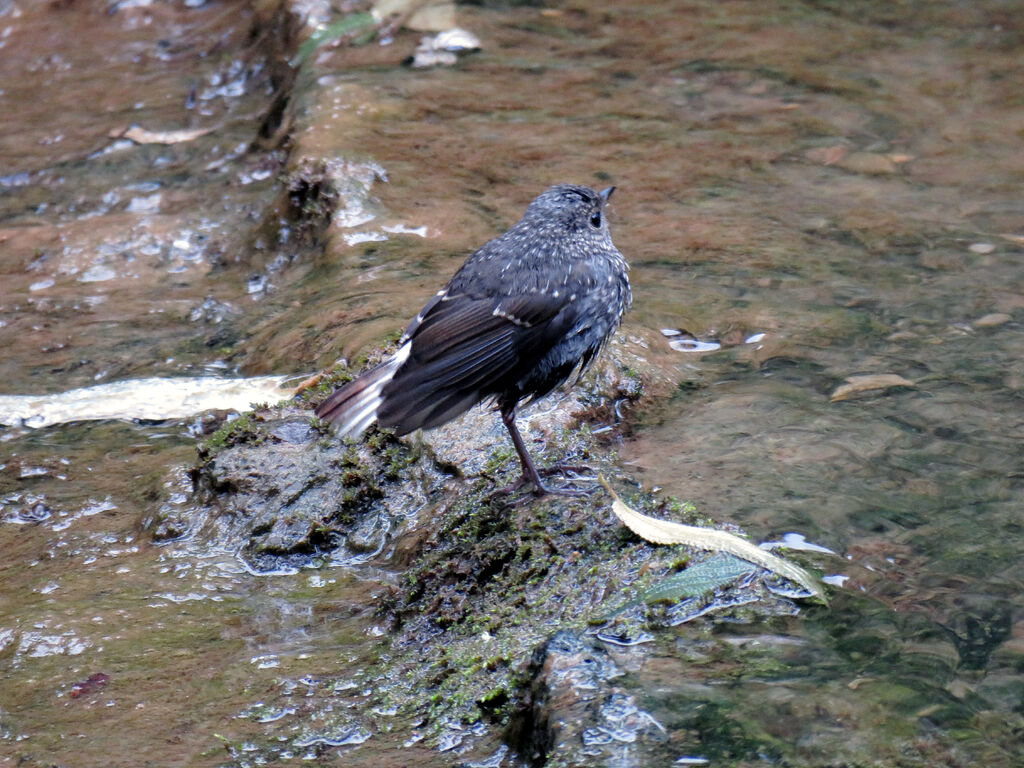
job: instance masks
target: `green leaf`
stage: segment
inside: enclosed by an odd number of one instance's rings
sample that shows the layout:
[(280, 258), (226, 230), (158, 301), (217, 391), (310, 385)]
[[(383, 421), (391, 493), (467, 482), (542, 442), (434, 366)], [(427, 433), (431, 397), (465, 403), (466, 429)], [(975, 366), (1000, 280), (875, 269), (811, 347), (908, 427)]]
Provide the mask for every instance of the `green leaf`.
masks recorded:
[(642, 592), (639, 598), (648, 604), (659, 602), (676, 602), (682, 598), (699, 596), (713, 591), (758, 570), (757, 566), (728, 554), (718, 554), (676, 573)]
[(375, 19), (371, 13), (354, 13), (345, 16), (339, 20), (317, 30), (304, 41), (291, 61), (292, 66), (300, 67), (318, 46), (326, 42), (332, 41), (356, 31), (375, 24)]

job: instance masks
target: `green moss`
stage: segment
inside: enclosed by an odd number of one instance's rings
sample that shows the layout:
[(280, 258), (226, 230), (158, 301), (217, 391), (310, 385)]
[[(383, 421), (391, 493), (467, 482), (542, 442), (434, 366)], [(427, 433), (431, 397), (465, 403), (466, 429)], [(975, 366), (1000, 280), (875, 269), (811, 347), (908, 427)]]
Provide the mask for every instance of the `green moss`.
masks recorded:
[(200, 444), (197, 449), (200, 461), (205, 462), (211, 459), (224, 449), (233, 445), (246, 444), (258, 445), (265, 441), (267, 436), (262, 426), (262, 419), (254, 411), (240, 415), (237, 419), (227, 422)]
[[(337, 388), (351, 381), (356, 377), (354, 371), (359, 369), (346, 365), (340, 365), (333, 368), (317, 380), (315, 384), (304, 389), (299, 395), (299, 401), (312, 406), (320, 403)], [(316, 421), (324, 425), (325, 422)]]
[(488, 475), (498, 474), (506, 469), (515, 456), (515, 451), (510, 447), (498, 447), (492, 450), (482, 468), (482, 473)]
[[(431, 636), (443, 631), (443, 640), (433, 639), (426, 648), (443, 648), (445, 653), (394, 662), (414, 666), (417, 679), (429, 681), (428, 705), (433, 726), (448, 720), (471, 721), (482, 717), (493, 723), (506, 723), (518, 706), (522, 671), (513, 671), (512, 660), (525, 658), (556, 628), (584, 628), (595, 615), (606, 610), (593, 596), (606, 593), (615, 602), (624, 589), (630, 594), (641, 564), (649, 560), (653, 549), (603, 522), (607, 501), (601, 492), (582, 500), (544, 499), (522, 508), (507, 505), (504, 497), (493, 495), (493, 484), (483, 483), (445, 508), (433, 534), (384, 609), (402, 629), (402, 646), (417, 648), (421, 631)], [(565, 432), (563, 444), (580, 452), (589, 451), (584, 438)], [(412, 712), (423, 705), (422, 690), (418, 702), (394, 693), (390, 700), (403, 699), (402, 709)], [(393, 669), (382, 673), (388, 680), (401, 678)]]

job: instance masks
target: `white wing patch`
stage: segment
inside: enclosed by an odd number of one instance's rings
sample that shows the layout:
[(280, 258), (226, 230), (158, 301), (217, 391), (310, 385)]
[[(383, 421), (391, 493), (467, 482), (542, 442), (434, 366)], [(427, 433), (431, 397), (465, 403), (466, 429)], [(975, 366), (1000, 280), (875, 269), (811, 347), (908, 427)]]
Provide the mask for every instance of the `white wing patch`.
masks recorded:
[(519, 318), (512, 314), (503, 310), (499, 305), (492, 311), (492, 316), (499, 317), (507, 320), (520, 327), (525, 327), (527, 328), (532, 327), (532, 324)]
[(393, 378), (396, 372), (408, 358), (411, 352), (411, 341), (406, 341), (390, 360), (383, 364), (376, 374), (375, 380), (354, 398), (352, 402), (345, 407), (346, 418), (344, 422), (337, 425), (337, 433), (343, 437), (348, 436), (357, 437), (377, 419), (377, 411), (383, 401), (382, 390)]

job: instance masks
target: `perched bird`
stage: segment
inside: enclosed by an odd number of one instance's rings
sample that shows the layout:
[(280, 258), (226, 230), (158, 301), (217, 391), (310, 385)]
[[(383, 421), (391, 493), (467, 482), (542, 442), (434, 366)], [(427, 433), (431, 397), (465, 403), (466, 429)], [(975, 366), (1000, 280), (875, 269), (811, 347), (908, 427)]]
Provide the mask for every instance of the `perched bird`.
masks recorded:
[(562, 184), (551, 187), (534, 199), (519, 222), (472, 254), (441, 291), (431, 298), (406, 329), (392, 358), (336, 390), (315, 410), (318, 417), (334, 424), (341, 435), (357, 436), (375, 421), (400, 435), (445, 424), (489, 397), (496, 403), (523, 467), (519, 484), (530, 483), (536, 495), (548, 493), (514, 422), (518, 405), (544, 397), (576, 371), (583, 372), (607, 340), (632, 302), (626, 262), (611, 240), (604, 209), (615, 187), (598, 192), (583, 186)]

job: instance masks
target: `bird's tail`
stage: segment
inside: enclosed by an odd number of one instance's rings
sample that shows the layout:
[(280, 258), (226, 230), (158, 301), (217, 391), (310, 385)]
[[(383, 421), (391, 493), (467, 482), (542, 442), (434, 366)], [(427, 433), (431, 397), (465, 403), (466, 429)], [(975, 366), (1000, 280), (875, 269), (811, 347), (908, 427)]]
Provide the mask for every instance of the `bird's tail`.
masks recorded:
[(382, 391), (408, 357), (408, 342), (395, 356), (373, 369), (363, 374), (334, 392), (315, 409), (316, 416), (333, 424), (340, 436), (357, 437), (376, 420), (378, 410), (383, 401)]

